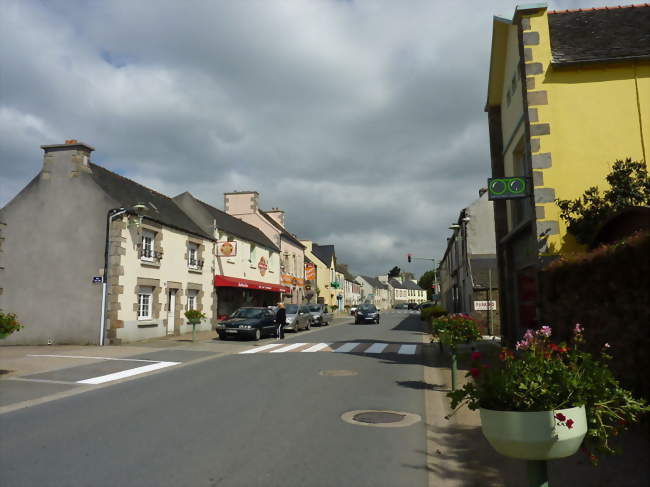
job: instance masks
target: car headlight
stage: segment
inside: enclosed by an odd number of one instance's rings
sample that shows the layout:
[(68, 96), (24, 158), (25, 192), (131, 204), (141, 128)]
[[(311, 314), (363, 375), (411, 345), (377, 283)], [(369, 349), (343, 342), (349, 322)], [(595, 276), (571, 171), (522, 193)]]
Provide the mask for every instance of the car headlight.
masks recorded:
[(294, 321), (294, 317), (289, 318), (288, 316), (286, 319), (286, 323), (289, 324), (290, 324)]
[(247, 329), (251, 329), (251, 325), (241, 325), (240, 328)]

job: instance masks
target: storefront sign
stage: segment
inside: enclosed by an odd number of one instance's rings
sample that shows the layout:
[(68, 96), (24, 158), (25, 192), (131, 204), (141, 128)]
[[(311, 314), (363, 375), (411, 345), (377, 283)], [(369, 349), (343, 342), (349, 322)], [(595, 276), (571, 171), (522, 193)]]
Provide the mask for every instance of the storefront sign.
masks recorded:
[(217, 243), (217, 247), (216, 254), (217, 256), (230, 257), (237, 255), (237, 241), (222, 241)]
[(260, 273), (263, 277), (266, 273), (268, 269), (268, 265), (266, 260), (263, 256), (259, 258), (258, 264), (258, 268), (260, 272)]
[(316, 269), (314, 264), (312, 263), (305, 263), (305, 279), (308, 280), (315, 280), (316, 278)]
[(262, 282), (220, 275), (216, 275), (214, 278), (214, 286), (219, 287), (230, 287), (262, 290), (276, 292), (288, 293), (291, 291), (288, 287), (276, 284)]
[(282, 274), (281, 277), (281, 283), (283, 284), (296, 286), (300, 286), (300, 287), (304, 286), (304, 279), (298, 278), (289, 274)]
[(481, 311), (496, 310), (496, 301), (492, 300), (494, 301), (474, 301), (474, 309), (477, 311)]

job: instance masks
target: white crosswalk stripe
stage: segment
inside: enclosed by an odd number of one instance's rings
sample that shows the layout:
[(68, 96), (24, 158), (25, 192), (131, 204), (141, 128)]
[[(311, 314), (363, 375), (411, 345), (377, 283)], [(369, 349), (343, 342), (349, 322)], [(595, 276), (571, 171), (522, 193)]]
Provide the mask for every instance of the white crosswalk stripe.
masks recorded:
[(272, 350), (268, 353), (280, 353), (292, 350), (301, 347), (308, 344), (304, 343), (294, 343), (280, 348), (278, 349)]
[(331, 342), (329, 343), (274, 343), (257, 347), (240, 352), (238, 354), (269, 353), (279, 353), (308, 352), (306, 353), (321, 352), (349, 353), (372, 354), (382, 354), (415, 355), (421, 346), (414, 344), (394, 344), (382, 342), (377, 342), (368, 344), (359, 342)]
[(318, 343), (320, 344), (313, 345), (313, 346), (301, 351), (302, 352), (316, 352), (326, 348), (329, 346), (329, 343)]
[(364, 353), (371, 354), (380, 353), (389, 345), (385, 343), (375, 343), (367, 349), (366, 349)]
[(357, 347), (360, 343), (352, 342), (349, 343), (345, 343), (340, 347), (333, 351), (335, 352), (342, 353), (353, 351), (352, 350)]
[(239, 353), (244, 354), (250, 354), (259, 352), (273, 348), (278, 346), (280, 344), (274, 343), (276, 344), (271, 344), (258, 347), (241, 352)]
[(407, 355), (411, 355), (415, 354), (416, 346), (417, 345), (402, 345), (399, 350), (398, 353), (399, 354)]

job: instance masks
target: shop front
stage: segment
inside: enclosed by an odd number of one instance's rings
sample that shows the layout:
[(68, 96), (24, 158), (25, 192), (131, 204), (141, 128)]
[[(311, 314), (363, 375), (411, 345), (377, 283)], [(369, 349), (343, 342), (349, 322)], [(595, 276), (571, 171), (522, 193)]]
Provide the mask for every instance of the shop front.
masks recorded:
[(281, 274), (281, 283), (289, 289), (286, 293), (283, 294), (283, 301), (288, 304), (302, 304), (305, 296), (304, 293), (304, 287), (305, 283), (304, 279), (293, 276), (289, 274)]
[(261, 307), (273, 306), (280, 302), (282, 294), (291, 292), (290, 288), (286, 286), (220, 275), (214, 276), (214, 285), (216, 289), (217, 297), (217, 316), (220, 320), (231, 314), (237, 309), (244, 306)]

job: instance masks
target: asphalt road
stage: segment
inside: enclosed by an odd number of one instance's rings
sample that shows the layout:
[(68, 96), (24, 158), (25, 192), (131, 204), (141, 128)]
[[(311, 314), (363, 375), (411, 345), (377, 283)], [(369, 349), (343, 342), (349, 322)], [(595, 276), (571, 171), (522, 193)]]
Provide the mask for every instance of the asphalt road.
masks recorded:
[[(384, 312), (380, 326), (344, 324), (307, 333), (287, 334), (286, 343), (331, 343), (331, 350), (342, 349), (344, 343), (360, 343), (348, 352), (322, 351), (304, 354), (305, 345), (280, 354), (268, 349), (253, 353), (234, 353), (175, 368), (27, 408), (0, 415), (0, 485), (5, 486), (326, 486), (427, 486), (424, 396), (420, 386), (423, 376), (423, 350), (419, 319), (412, 314)], [(418, 414), (423, 420), (409, 426), (393, 428), (350, 424), (340, 417), (351, 410), (385, 410)], [(369, 343), (387, 344), (382, 353), (367, 353)], [(275, 341), (266, 339), (258, 344), (258, 349)]]

